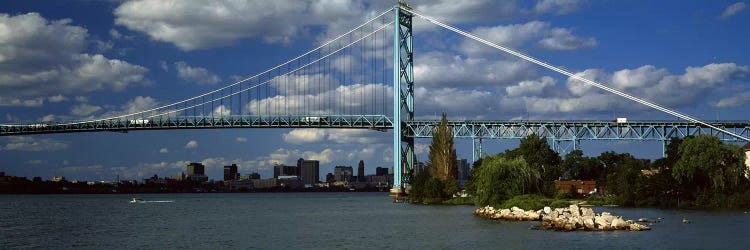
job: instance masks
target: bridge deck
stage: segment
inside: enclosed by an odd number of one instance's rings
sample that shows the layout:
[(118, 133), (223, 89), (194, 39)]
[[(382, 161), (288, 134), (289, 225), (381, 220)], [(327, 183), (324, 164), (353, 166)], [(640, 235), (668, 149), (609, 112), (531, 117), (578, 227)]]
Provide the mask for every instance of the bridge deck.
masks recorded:
[[(384, 115), (336, 115), (328, 116), (300, 115), (260, 116), (245, 115), (241, 116), (211, 117), (192, 116), (182, 117), (159, 117), (155, 119), (145, 119), (125, 120), (121, 119), (66, 123), (49, 123), (0, 125), (0, 136), (63, 133), (92, 132), (101, 132), (105, 131), (122, 132), (145, 130), (188, 129), (247, 128), (335, 128), (387, 130), (393, 128), (392, 119)], [(666, 140), (672, 137), (683, 137), (691, 135), (712, 134), (726, 141), (741, 141), (736, 138), (699, 124), (683, 121), (645, 120), (622, 123), (598, 120), (452, 120), (447, 123), (453, 128), (454, 136), (458, 138), (513, 139), (522, 138), (532, 134), (559, 140)], [(417, 120), (403, 124), (405, 133), (410, 132), (417, 138), (430, 138), (440, 120)], [(713, 125), (723, 128), (745, 137), (750, 137), (750, 121), (708, 121)]]

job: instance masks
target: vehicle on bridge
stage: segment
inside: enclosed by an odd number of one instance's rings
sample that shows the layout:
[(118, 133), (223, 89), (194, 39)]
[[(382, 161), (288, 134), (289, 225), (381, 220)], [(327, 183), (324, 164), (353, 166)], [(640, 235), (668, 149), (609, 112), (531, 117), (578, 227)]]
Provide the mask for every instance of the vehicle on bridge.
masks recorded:
[(144, 125), (149, 124), (149, 120), (147, 119), (137, 119), (133, 120), (129, 120), (128, 123), (131, 125)]
[(305, 122), (323, 122), (328, 120), (328, 117), (326, 116), (309, 116), (305, 117), (302, 117), (300, 121)]
[(628, 122), (627, 118), (617, 118), (614, 120), (612, 120), (612, 122), (617, 123), (626, 123)]

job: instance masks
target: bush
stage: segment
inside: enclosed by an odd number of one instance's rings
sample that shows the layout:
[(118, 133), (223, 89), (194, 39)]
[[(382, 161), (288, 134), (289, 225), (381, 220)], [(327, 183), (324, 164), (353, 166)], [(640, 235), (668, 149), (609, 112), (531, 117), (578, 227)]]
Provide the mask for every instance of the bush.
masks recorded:
[(476, 206), (495, 205), (501, 204), (507, 199), (514, 196), (523, 194), (528, 190), (530, 190), (539, 185), (541, 179), (540, 174), (537, 170), (531, 167), (521, 158), (509, 160), (501, 156), (497, 156), (484, 159), (475, 179)]

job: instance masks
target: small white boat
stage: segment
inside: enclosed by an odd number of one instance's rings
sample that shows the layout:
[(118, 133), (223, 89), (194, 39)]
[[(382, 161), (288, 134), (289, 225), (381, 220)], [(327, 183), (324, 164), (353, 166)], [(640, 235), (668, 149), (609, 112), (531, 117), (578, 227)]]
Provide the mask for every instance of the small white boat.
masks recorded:
[(131, 198), (133, 199), (129, 202), (132, 203), (144, 203), (144, 200), (140, 198)]

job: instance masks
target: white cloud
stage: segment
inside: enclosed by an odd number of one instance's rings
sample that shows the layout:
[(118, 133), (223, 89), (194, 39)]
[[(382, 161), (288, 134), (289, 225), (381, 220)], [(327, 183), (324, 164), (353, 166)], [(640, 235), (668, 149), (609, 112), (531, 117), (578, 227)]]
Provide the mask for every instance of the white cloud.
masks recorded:
[(537, 2), (534, 8), (534, 11), (539, 14), (547, 13), (564, 14), (568, 14), (577, 11), (584, 0), (542, 0)]
[[(598, 81), (637, 97), (652, 101), (663, 106), (675, 108), (688, 105), (692, 106), (709, 96), (712, 91), (735, 80), (747, 79), (750, 72), (749, 66), (742, 66), (732, 63), (722, 63), (718, 64), (710, 64), (699, 67), (687, 67), (683, 75), (675, 75), (651, 65), (647, 65), (634, 69), (624, 69), (611, 74), (607, 74), (600, 70), (588, 70), (583, 72)], [(567, 81), (568, 90), (574, 97), (549, 98), (545, 100), (533, 100), (535, 110), (542, 112), (570, 112), (603, 111), (607, 109), (634, 111), (647, 109), (642, 105), (635, 105), (630, 101), (604, 92), (595, 88), (583, 87), (583, 83), (571, 78)]]
[(549, 95), (549, 92), (553, 91), (553, 87), (555, 86), (555, 79), (548, 76), (545, 76), (538, 80), (521, 81), (517, 85), (509, 86), (505, 88), (507, 95), (512, 97), (521, 96), (545, 96)]
[(48, 122), (56, 120), (56, 116), (52, 114), (50, 114), (45, 116), (40, 119), (43, 122)]
[(189, 141), (185, 146), (185, 148), (189, 149), (193, 149), (198, 148), (199, 145), (197, 141), (193, 140)]
[(109, 33), (112, 39), (118, 39), (122, 38), (122, 34), (118, 31), (115, 29), (111, 29), (110, 28)]
[[(245, 110), (252, 114), (330, 114), (335, 113), (344, 114), (361, 113), (363, 108), (367, 108), (364, 112), (379, 113), (386, 113), (383, 109), (384, 104), (388, 110), (392, 94), (392, 87), (379, 84), (354, 84), (352, 85), (344, 85), (318, 94), (277, 96), (267, 98), (259, 100), (251, 100), (246, 106)], [(384, 98), (387, 103), (383, 104)]]
[(127, 1), (115, 9), (115, 23), (131, 30), (142, 32), (154, 40), (172, 43), (184, 50), (191, 50), (225, 46), (245, 38), (259, 38), (268, 43), (289, 43), (294, 39), (306, 33), (309, 26), (324, 26), (329, 24), (343, 22), (351, 26), (351, 18), (362, 19), (365, 5), (358, 1), (293, 1), (289, 0), (271, 1), (237, 1), (219, 0), (208, 3), (202, 2), (183, 1), (167, 2), (159, 0)]
[[(477, 36), (507, 47), (521, 47), (525, 44), (530, 44), (530, 41), (537, 41), (537, 45), (543, 49), (552, 50), (567, 50), (588, 49), (596, 46), (597, 42), (595, 38), (591, 37), (584, 38), (575, 36), (571, 29), (552, 27), (550, 23), (539, 21), (533, 21), (522, 24), (501, 25), (490, 27), (477, 27), (470, 32)], [(498, 50), (468, 39), (461, 43), (461, 50), (466, 53), (473, 55), (492, 53), (499, 53)]]
[[(0, 104), (23, 106), (32, 106), (23, 99), (41, 98), (68, 94), (89, 92), (100, 90), (121, 91), (130, 86), (150, 83), (144, 76), (149, 69), (120, 60), (107, 58), (99, 54), (89, 54), (84, 52), (88, 43), (88, 30), (79, 26), (71, 25), (72, 21), (69, 18), (50, 22), (37, 13), (29, 13), (15, 16), (0, 13), (0, 27), (5, 27), (0, 33), (0, 62), (5, 66), (0, 69), (0, 86), (3, 90), (0, 94)], [(38, 107), (42, 103), (36, 103)]]
[(730, 18), (746, 8), (748, 6), (743, 2), (737, 2), (725, 8), (725, 9), (722, 13), (719, 18), (724, 19)]
[(295, 129), (291, 131), (282, 135), (283, 140), (288, 143), (297, 144), (302, 144), (319, 142), (326, 138), (326, 132), (321, 129)]
[(215, 108), (212, 113), (212, 115), (216, 117), (225, 116), (230, 116), (231, 114), (231, 109), (224, 105), (220, 105), (216, 107)]
[(68, 98), (62, 95), (57, 95), (49, 97), (48, 96), (48, 101), (51, 102), (56, 103), (66, 101)]
[(320, 129), (307, 128), (303, 129), (294, 129), (287, 133), (281, 134), (285, 142), (295, 144), (302, 144), (328, 141), (340, 144), (364, 144), (368, 145), (386, 142), (390, 137), (390, 135), (381, 132), (363, 129)]
[(184, 62), (181, 61), (174, 63), (174, 66), (177, 71), (177, 76), (186, 81), (193, 82), (201, 84), (215, 84), (221, 81), (219, 77), (215, 75), (210, 73), (207, 69), (199, 67), (193, 67), (188, 65)]
[(585, 38), (577, 37), (573, 35), (571, 30), (567, 29), (560, 28), (556, 28), (549, 31), (550, 35), (542, 39), (538, 43), (542, 48), (550, 50), (574, 50), (591, 48), (597, 46), (597, 40), (592, 37)]
[(159, 64), (162, 70), (166, 72), (170, 71), (169, 70), (169, 67), (167, 63), (164, 61), (159, 61)]
[(77, 116), (88, 116), (101, 110), (103, 109), (101, 107), (87, 104), (83, 103), (85, 104), (82, 104), (76, 105), (71, 108), (71, 114)]
[(530, 78), (536, 74), (534, 68), (528, 63), (519, 60), (487, 59), (475, 57), (466, 57), (456, 56), (441, 52), (428, 52), (416, 56), (414, 68), (415, 79), (419, 79), (420, 86), (441, 87), (457, 87), (461, 88), (481, 86), (484, 87), (496, 87), (509, 85), (518, 81)]
[(248, 139), (244, 137), (237, 137), (236, 139), (236, 143), (237, 142), (243, 143), (248, 141)]
[(88, 98), (84, 96), (76, 96), (75, 99), (78, 103), (79, 102), (83, 103), (88, 102)]
[(729, 108), (738, 107), (750, 102), (750, 92), (744, 92), (729, 97), (723, 98), (716, 102), (711, 105), (717, 108)]
[(168, 148), (162, 148), (159, 150), (159, 153), (164, 154), (170, 153), (169, 152)]
[(56, 151), (63, 150), (69, 148), (67, 143), (48, 138), (41, 138), (22, 136), (12, 136), (6, 138), (7, 142), (5, 146), (0, 147), (0, 149), (4, 150), (13, 151)]

